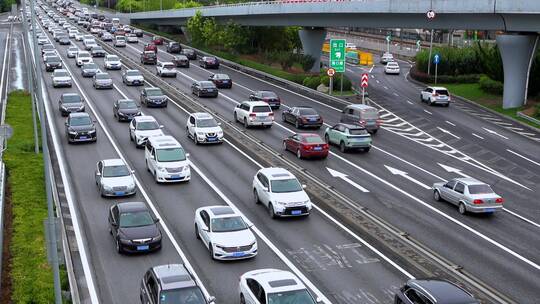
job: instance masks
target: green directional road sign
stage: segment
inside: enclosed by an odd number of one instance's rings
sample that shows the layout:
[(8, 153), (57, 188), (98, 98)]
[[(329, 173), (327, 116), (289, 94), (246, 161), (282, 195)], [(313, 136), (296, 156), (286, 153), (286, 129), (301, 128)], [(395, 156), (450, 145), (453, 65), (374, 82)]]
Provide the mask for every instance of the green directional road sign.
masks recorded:
[(346, 54), (345, 50), (346, 40), (344, 39), (330, 39), (330, 67), (335, 69), (336, 72), (341, 72), (341, 73), (345, 72), (345, 66)]

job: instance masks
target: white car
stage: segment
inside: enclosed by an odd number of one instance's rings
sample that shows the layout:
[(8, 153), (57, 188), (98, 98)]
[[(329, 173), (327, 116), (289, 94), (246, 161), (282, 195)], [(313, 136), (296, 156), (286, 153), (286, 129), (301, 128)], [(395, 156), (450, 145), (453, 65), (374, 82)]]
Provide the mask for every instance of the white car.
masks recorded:
[(70, 58), (75, 58), (77, 54), (79, 51), (78, 47), (76, 46), (72, 46), (68, 48), (66, 54), (67, 52), (67, 57)]
[(180, 143), (173, 136), (157, 136), (148, 138), (145, 145), (145, 162), (147, 170), (153, 175), (156, 183), (188, 182), (191, 176), (190, 172), (189, 159), (188, 161), (189, 154), (185, 151)]
[(78, 41), (83, 41), (83, 36), (85, 36), (81, 33), (76, 33), (75, 36), (75, 40)]
[(114, 42), (114, 46), (117, 47), (126, 47), (126, 37), (124, 36), (116, 36)]
[(94, 47), (98, 45), (94, 39), (85, 39), (83, 42), (83, 43), (85, 50), (89, 51)]
[(189, 137), (194, 140), (195, 144), (204, 143), (223, 143), (223, 130), (213, 117), (208, 113), (202, 113), (192, 113), (188, 118), (186, 126), (186, 131)]
[(38, 45), (42, 45), (48, 43), (48, 39), (44, 36), (40, 36), (38, 39)]
[(44, 50), (42, 54), (42, 55), (44, 62), (47, 57), (55, 56), (59, 56), (59, 55), (55, 49), (51, 50)]
[(122, 75), (122, 79), (123, 83), (129, 86), (130, 85), (144, 85), (144, 81), (145, 81), (143, 76), (139, 70), (126, 70)]
[(265, 102), (259, 101), (244, 101), (236, 106), (233, 113), (234, 121), (243, 123), (246, 128), (253, 126), (257, 126), (272, 127), (274, 120), (274, 114), (272, 110), (269, 105)]
[(68, 33), (68, 37), (71, 38), (75, 38), (75, 37), (78, 32), (77, 30), (69, 30)]
[(95, 181), (101, 196), (126, 196), (135, 194), (136, 190), (136, 186), (134, 176), (134, 171), (130, 170), (122, 159), (106, 159), (98, 162), (96, 167), (95, 176)]
[(138, 37), (134, 34), (128, 34), (127, 37), (127, 42), (130, 43), (138, 43), (139, 41)]
[(312, 208), (312, 204), (310, 198), (304, 190), (305, 185), (302, 185), (294, 175), (285, 169), (281, 168), (263, 168), (258, 171), (253, 180), (253, 190), (254, 200), (257, 204), (261, 203), (267, 207), (271, 218), (294, 216), (302, 216), (309, 215)]
[(422, 91), (421, 90), (421, 94), (420, 98), (422, 102), (426, 102), (430, 105), (442, 104), (444, 106), (448, 107), (451, 100), (450, 94), (448, 90), (446, 88), (442, 87), (427, 87), (427, 88)]
[(101, 38), (102, 38), (103, 41), (113, 41), (114, 37), (113, 35), (107, 32), (104, 32)]
[(52, 83), (54, 88), (59, 87), (72, 87), (72, 79), (69, 73), (64, 69), (56, 69), (53, 71), (52, 78)]
[(223, 260), (231, 260), (251, 258), (257, 255), (257, 241), (254, 235), (250, 229), (250, 225), (246, 223), (241, 215), (228, 206), (210, 206), (198, 208), (195, 213), (195, 233), (197, 238), (201, 240), (208, 249), (212, 259)]
[(105, 60), (104, 58), (105, 68), (108, 70), (120, 70), (122, 66), (122, 64), (118, 56), (114, 55), (106, 55)]
[(244, 273), (240, 278), (239, 284), (239, 288), (240, 303), (251, 304), (276, 303), (296, 303), (309, 304), (322, 303), (321, 298), (314, 299), (303, 283), (292, 272), (275, 269), (259, 269)]
[(176, 77), (177, 75), (177, 71), (174, 64), (171, 62), (163, 62), (159, 61), (156, 66), (156, 74), (161, 77), (169, 76), (170, 77)]
[(87, 51), (79, 51), (76, 56), (76, 65), (80, 67), (84, 64), (93, 62), (93, 60), (89, 52)]
[(398, 63), (394, 61), (390, 61), (392, 62), (388, 62), (385, 67), (384, 70), (386, 74), (400, 74), (400, 68)]
[(136, 147), (140, 148), (144, 145), (149, 137), (155, 137), (164, 135), (162, 130), (163, 126), (158, 124), (157, 120), (152, 116), (137, 116), (132, 119), (129, 125), (130, 140), (135, 142)]
[(387, 64), (389, 62), (394, 61), (394, 58), (392, 54), (387, 52), (386, 52), (381, 56), (380, 60), (380, 63), (385, 64)]

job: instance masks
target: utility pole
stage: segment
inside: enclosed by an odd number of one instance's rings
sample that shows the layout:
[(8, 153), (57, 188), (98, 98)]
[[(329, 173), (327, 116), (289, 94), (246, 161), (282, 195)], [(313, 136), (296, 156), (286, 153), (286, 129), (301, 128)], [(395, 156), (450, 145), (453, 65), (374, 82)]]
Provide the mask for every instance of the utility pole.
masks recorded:
[(163, 0), (160, 0), (160, 11), (164, 10), (163, 9)]
[[(50, 250), (53, 274), (54, 284), (55, 304), (62, 304), (62, 300), (60, 280), (58, 252), (57, 244), (55, 219), (51, 185), (50, 178), (51, 177), (50, 158), (47, 139), (47, 131), (45, 122), (46, 116), (44, 109), (44, 102), (41, 83), (42, 75), (38, 52), (37, 38), (34, 35), (33, 40), (34, 57), (36, 74), (38, 104), (38, 109), (40, 118), (41, 136), (44, 165), (45, 187), (47, 200), (48, 214), (47, 223), (48, 221), (49, 234), (51, 245)], [(35, 32), (37, 27), (36, 21), (37, 17), (35, 12), (36, 0), (30, 0), (32, 26)]]
[(428, 67), (428, 75), (430, 75), (431, 65), (432, 50), (433, 40), (433, 29), (431, 29), (430, 40), (429, 52)]

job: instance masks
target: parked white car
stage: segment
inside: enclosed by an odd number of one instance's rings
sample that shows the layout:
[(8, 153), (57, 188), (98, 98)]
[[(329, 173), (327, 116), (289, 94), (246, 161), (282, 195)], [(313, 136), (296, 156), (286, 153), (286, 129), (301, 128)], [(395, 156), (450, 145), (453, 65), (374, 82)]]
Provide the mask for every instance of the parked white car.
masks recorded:
[(274, 120), (274, 114), (272, 110), (269, 105), (265, 102), (259, 101), (244, 101), (236, 106), (233, 113), (234, 121), (243, 123), (246, 128), (253, 126), (257, 126), (272, 127)]
[(271, 218), (293, 216), (302, 216), (309, 215), (312, 208), (312, 204), (310, 198), (304, 190), (305, 185), (302, 185), (294, 175), (285, 169), (281, 168), (264, 168), (259, 170), (254, 177), (252, 185), (253, 189), (254, 200), (257, 204), (261, 203), (267, 207)]
[(162, 130), (163, 126), (158, 124), (157, 120), (152, 116), (137, 116), (132, 119), (130, 123), (129, 128), (130, 140), (135, 142), (136, 147), (142, 147), (146, 142), (149, 137), (163, 136), (164, 135)]
[(135, 194), (136, 190), (136, 186), (134, 176), (134, 171), (130, 170), (122, 159), (106, 159), (98, 162), (96, 166), (95, 177), (95, 181), (101, 196), (126, 196)]
[(386, 74), (400, 74), (400, 68), (398, 63), (394, 61), (390, 61), (392, 62), (388, 62), (385, 67), (384, 70)]
[(189, 137), (194, 140), (195, 144), (204, 143), (223, 143), (223, 131), (219, 123), (217, 123), (213, 116), (208, 113), (201, 112), (199, 113), (192, 113), (188, 118), (186, 125), (186, 131)]
[(176, 77), (178, 72), (177, 71), (174, 64), (171, 62), (164, 62), (158, 61), (156, 67), (156, 74), (161, 77), (167, 77), (165, 76), (172, 77)]
[(120, 70), (122, 66), (122, 64), (120, 58), (116, 55), (106, 55), (104, 61), (106, 70)]
[(201, 240), (208, 249), (212, 259), (223, 260), (233, 260), (250, 258), (257, 255), (257, 241), (248, 224), (241, 215), (228, 206), (209, 206), (196, 209), (195, 215), (195, 233), (197, 238)]

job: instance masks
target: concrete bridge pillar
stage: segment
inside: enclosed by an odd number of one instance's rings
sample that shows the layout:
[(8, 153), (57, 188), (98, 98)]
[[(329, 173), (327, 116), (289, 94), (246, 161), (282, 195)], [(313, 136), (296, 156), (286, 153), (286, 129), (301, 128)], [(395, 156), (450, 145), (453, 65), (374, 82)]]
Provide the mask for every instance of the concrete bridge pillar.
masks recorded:
[(531, 65), (535, 55), (539, 40), (538, 34), (504, 34), (496, 36), (496, 40), (501, 54), (504, 72), (504, 82), (503, 105), (503, 109), (520, 107), (526, 103), (527, 98), (528, 82)]
[(320, 67), (320, 58), (322, 54), (322, 48), (324, 41), (326, 37), (326, 29), (322, 28), (305, 28), (300, 30), (299, 31), (299, 37), (301, 41), (304, 52), (304, 54), (312, 56), (315, 60), (314, 64), (310, 71), (319, 73)]

